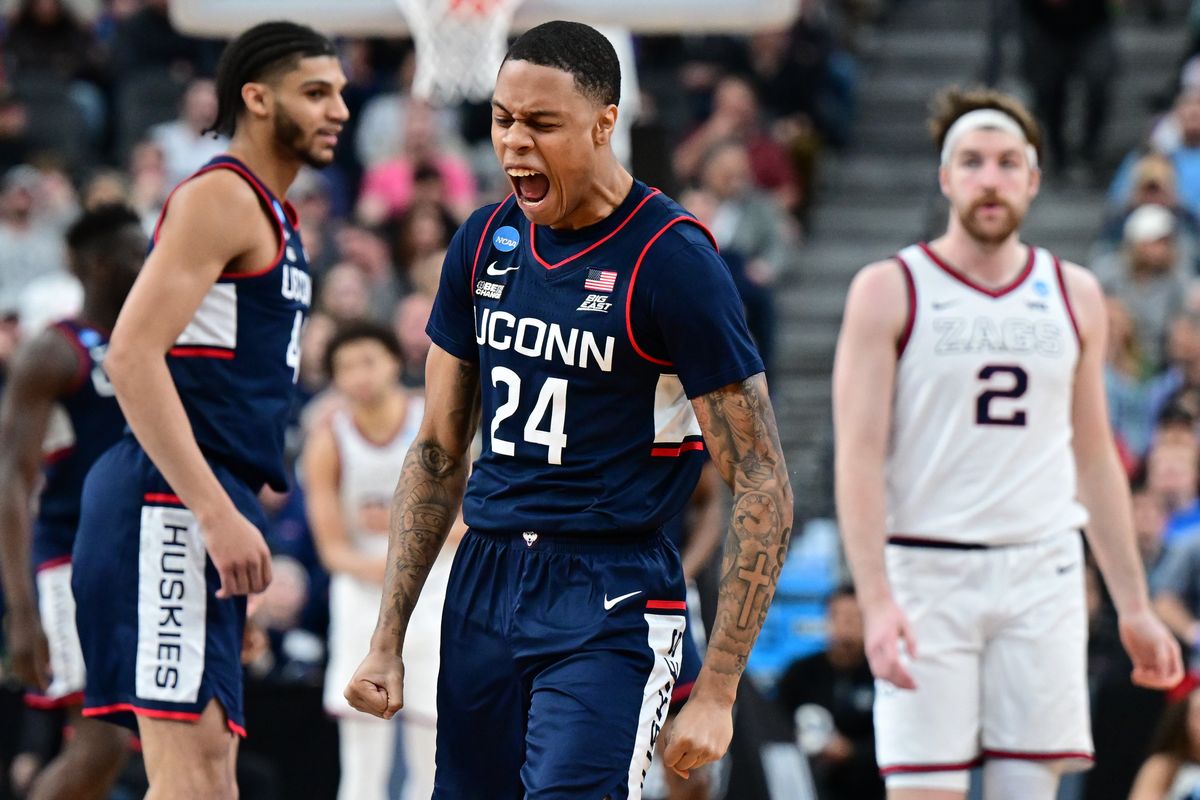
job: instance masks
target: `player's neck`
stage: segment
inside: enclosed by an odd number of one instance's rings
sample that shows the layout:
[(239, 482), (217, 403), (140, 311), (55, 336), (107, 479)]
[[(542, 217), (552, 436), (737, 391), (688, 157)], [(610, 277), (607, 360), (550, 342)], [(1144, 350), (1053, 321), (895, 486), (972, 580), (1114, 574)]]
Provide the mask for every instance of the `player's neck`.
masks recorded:
[(626, 199), (632, 189), (634, 181), (633, 177), (614, 157), (607, 167), (599, 171), (583, 201), (570, 215), (551, 227), (556, 230), (578, 230), (600, 222), (612, 215)]
[(120, 303), (106, 302), (99, 291), (92, 289), (86, 292), (78, 317), (82, 321), (107, 332), (111, 332), (116, 322), (120, 307)]
[(293, 158), (287, 158), (278, 151), (273, 138), (266, 141), (259, 141), (254, 132), (238, 130), (226, 152), (247, 166), (254, 174), (276, 197), (281, 199), (285, 197), (301, 166), (300, 161)]
[(952, 223), (950, 230), (941, 237), (929, 243), (930, 248), (944, 261), (976, 282), (988, 287), (1001, 287), (1010, 284), (1023, 269), (1028, 259), (1028, 248), (1020, 240), (1016, 231), (1002, 242), (993, 244), (980, 241)]
[(349, 410), (355, 425), (364, 436), (374, 443), (386, 443), (394, 437), (406, 421), (408, 405), (406, 394), (402, 388), (397, 387), (382, 395), (376, 402), (353, 405)]

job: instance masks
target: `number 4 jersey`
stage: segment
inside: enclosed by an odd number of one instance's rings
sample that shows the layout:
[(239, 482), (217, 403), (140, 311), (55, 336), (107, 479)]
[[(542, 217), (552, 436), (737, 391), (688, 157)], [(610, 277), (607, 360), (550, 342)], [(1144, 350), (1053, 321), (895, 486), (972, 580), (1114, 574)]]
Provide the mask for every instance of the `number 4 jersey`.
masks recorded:
[[(201, 451), (228, 467), (236, 476), (257, 490), (265, 483), (282, 492), (287, 488), (283, 459), (285, 429), (291, 413), (299, 367), (301, 329), (311, 301), (312, 287), (300, 238), (298, 218), (289, 203), (279, 200), (243, 163), (229, 156), (217, 156), (192, 177), (219, 169), (234, 171), (255, 190), (264, 212), (276, 227), (278, 250), (271, 262), (250, 273), (221, 273), (168, 353), (168, 365)], [(169, 198), (155, 231), (154, 240), (169, 209)]]
[(906, 247), (898, 256), (907, 282), (909, 319), (900, 343), (893, 406), (893, 427), (887, 465), (888, 532), (892, 534), (988, 545), (1027, 542), (1084, 525), (1087, 514), (1076, 499), (1076, 473), (1071, 443), (1073, 390), (1080, 347), (1060, 261), (1045, 250), (1030, 247), (1026, 265), (1010, 285), (999, 289), (984, 288), (939, 258), (926, 244)]
[(705, 231), (688, 213), (660, 192), (635, 181), (628, 197), (608, 218), (575, 232), (530, 225), (512, 198), (477, 211), (456, 234), (447, 255), (428, 332), (434, 342), (451, 355), (480, 364), (483, 449), (472, 473), (464, 503), (464, 519), (473, 528), (570, 534), (643, 532), (657, 528), (684, 508), (703, 463), (703, 441), (689, 399), (761, 372), (763, 367), (747, 329), (740, 300), (728, 270)]

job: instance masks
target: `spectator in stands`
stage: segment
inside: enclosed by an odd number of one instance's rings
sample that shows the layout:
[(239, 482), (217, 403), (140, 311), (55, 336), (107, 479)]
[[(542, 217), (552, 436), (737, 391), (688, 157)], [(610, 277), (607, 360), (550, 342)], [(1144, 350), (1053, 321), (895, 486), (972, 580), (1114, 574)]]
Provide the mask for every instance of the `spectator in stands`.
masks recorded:
[(367, 282), (360, 268), (353, 264), (342, 262), (330, 269), (320, 282), (317, 304), (320, 309), (339, 323), (364, 318), (368, 315), (369, 299)]
[(145, 141), (135, 146), (130, 157), (129, 173), (130, 177), (130, 204), (139, 214), (147, 231), (152, 232), (156, 226), (159, 215), (173, 185), (167, 181), (165, 157), (160, 147), (155, 142)]
[(21, 293), (28, 284), (37, 277), (48, 273), (65, 271), (66, 265), (60, 229), (39, 205), (42, 179), (37, 169), (30, 166), (17, 166), (4, 175), (0, 197), (0, 316), (15, 314), (18, 310)]
[(1102, 139), (1111, 100), (1111, 87), (1116, 74), (1117, 54), (1109, 0), (1020, 0), (1025, 22), (1021, 27), (1024, 72), (1034, 94), (1036, 112), (1046, 129), (1052, 168), (1060, 171), (1069, 165), (1070, 155), (1065, 134), (1068, 85), (1078, 76), (1084, 86), (1086, 111), (1079, 154), (1087, 164), (1096, 164), (1101, 156)]
[(168, 14), (169, 0), (143, 0), (142, 8), (119, 21), (112, 46), (111, 63), (118, 82), (137, 76), (156, 72), (169, 75), (181, 83), (197, 74), (213, 74), (220, 48), (197, 38), (185, 35), (175, 29)]
[(772, 289), (794, 251), (797, 237), (791, 220), (785, 215), (775, 199), (754, 185), (750, 157), (746, 147), (735, 139), (714, 144), (700, 167), (701, 189), (711, 200), (705, 200), (695, 193), (688, 193), (684, 200), (711, 230), (731, 270), (746, 309), (747, 320), (769, 374), (772, 368), (776, 330), (775, 307)]
[(318, 281), (337, 261), (336, 229), (332, 214), (331, 187), (324, 174), (310, 168), (303, 168), (290, 188), (288, 196), (303, 223), (303, 239), (310, 272)]
[(1139, 771), (1129, 800), (1192, 800), (1200, 795), (1200, 688), (1200, 683), (1192, 673), (1169, 696), (1170, 703), (1163, 714), (1148, 757)]
[(82, 115), (92, 141), (98, 140), (106, 125), (106, 102), (100, 88), (105, 79), (102, 53), (91, 32), (64, 0), (21, 0), (4, 40), (5, 63), (11, 80), (19, 92), (35, 83), (45, 86), (60, 83)]
[(1119, 253), (1099, 259), (1092, 266), (1106, 293), (1121, 300), (1132, 316), (1138, 339), (1138, 349), (1152, 369), (1157, 370), (1164, 364), (1166, 349), (1166, 334), (1170, 321), (1183, 310), (1187, 291), (1186, 268), (1179, 263), (1174, 215), (1163, 206), (1147, 205), (1135, 210), (1126, 220), (1123, 239), (1124, 247)]
[(91, 210), (103, 205), (116, 204), (128, 204), (130, 191), (126, 175), (118, 170), (107, 168), (100, 168), (91, 174), (84, 185), (81, 194), (81, 204), (84, 210)]
[(336, 239), (342, 260), (358, 267), (367, 281), (369, 301), (369, 317), (380, 322), (388, 320), (401, 293), (396, 269), (391, 260), (391, 253), (386, 240), (378, 230), (361, 225), (346, 225), (337, 232)]
[(1108, 321), (1108, 349), (1105, 366), (1105, 379), (1110, 421), (1126, 471), (1129, 474), (1149, 446), (1153, 428), (1153, 416), (1151, 412), (1151, 393), (1146, 381), (1148, 374), (1147, 364), (1141, 355), (1134, 321), (1122, 301), (1112, 296), (1105, 298)]
[(727, 76), (718, 83), (713, 93), (713, 106), (710, 116), (680, 144), (674, 154), (675, 170), (684, 181), (698, 181), (707, 154), (717, 145), (729, 139), (738, 140), (748, 151), (754, 183), (771, 192), (785, 209), (792, 210), (797, 206), (803, 188), (797, 184), (787, 152), (781, 144), (772, 138), (760, 121), (758, 101), (751, 85), (744, 78)]
[(826, 800), (883, 800), (884, 786), (876, 765), (872, 713), (875, 683), (865, 656), (862, 617), (853, 588), (844, 586), (835, 590), (826, 601), (828, 643), (825, 651), (800, 659), (789, 666), (777, 685), (778, 703), (789, 718), (796, 718), (801, 744), (808, 753), (822, 798)]
[(430, 202), (419, 202), (395, 220), (392, 226), (392, 259), (405, 283), (411, 288), (413, 281), (411, 272), (414, 265), (431, 255), (445, 250), (458, 224), (453, 217), (441, 204)]
[[(1185, 87), (1178, 94), (1169, 119), (1170, 124), (1177, 129), (1177, 135), (1161, 138), (1155, 149), (1168, 158), (1174, 164), (1179, 201), (1191, 214), (1200, 216), (1200, 87)], [(1140, 150), (1127, 154), (1110, 186), (1108, 197), (1109, 205), (1119, 209), (1127, 203), (1133, 183), (1134, 166), (1143, 154)]]
[(443, 128), (439, 117), (428, 104), (410, 100), (405, 107), (403, 144), (399, 154), (368, 169), (364, 178), (357, 208), (358, 218), (369, 224), (376, 224), (406, 211), (414, 203), (417, 173), (424, 171), (426, 179), (432, 173), (440, 176), (446, 205), (457, 219), (463, 219), (475, 207), (476, 183), (469, 162), (455, 150), (453, 132)]
[(404, 368), (401, 377), (404, 385), (412, 388), (423, 387), (425, 382), (425, 364), (432, 343), (425, 331), (433, 305), (433, 294), (426, 292), (414, 292), (403, 299), (397, 304), (392, 320), (392, 326), (401, 347)]
[(177, 185), (215, 156), (224, 152), (229, 146), (229, 138), (205, 133), (216, 117), (218, 103), (214, 81), (206, 78), (196, 78), (189, 83), (180, 102), (180, 113), (175, 120), (155, 125), (149, 132), (149, 137), (162, 152), (165, 164), (167, 183), (172, 186)]
[(1132, 507), (1136, 542), (1147, 575), (1152, 586), (1156, 585), (1156, 573), (1165, 553), (1164, 536), (1167, 520), (1166, 504), (1163, 497), (1145, 484), (1133, 486), (1132, 495)]
[(28, 161), (32, 150), (32, 146), (29, 134), (29, 114), (28, 107), (10, 87), (0, 86), (0, 175), (18, 165)]
[(1153, 204), (1167, 208), (1174, 214), (1176, 225), (1176, 241), (1180, 259), (1188, 276), (1200, 275), (1200, 221), (1194, 213), (1180, 203), (1175, 166), (1169, 158), (1159, 153), (1152, 152), (1142, 156), (1132, 165), (1132, 185), (1128, 201), (1124, 206), (1108, 214), (1094, 253), (1094, 257), (1113, 252), (1120, 247), (1123, 237), (1124, 226), (1130, 214), (1142, 205)]
[(1167, 348), (1168, 365), (1166, 370), (1155, 375), (1148, 381), (1149, 407), (1150, 418), (1156, 423), (1171, 404), (1183, 408), (1193, 417), (1200, 418), (1200, 312), (1189, 309), (1172, 320), (1169, 329)]

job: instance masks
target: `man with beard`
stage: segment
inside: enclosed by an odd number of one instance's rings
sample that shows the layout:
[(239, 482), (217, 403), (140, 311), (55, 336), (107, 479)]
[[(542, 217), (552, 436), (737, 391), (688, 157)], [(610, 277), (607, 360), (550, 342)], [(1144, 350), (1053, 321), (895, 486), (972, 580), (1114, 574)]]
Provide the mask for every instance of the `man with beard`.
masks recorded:
[(307, 27), (276, 21), (251, 28), (227, 47), (217, 73), (219, 108), (214, 130), (233, 136), (228, 153), (213, 159), (172, 193), (156, 228), (152, 248), (113, 331), (105, 366), (131, 432), (102, 454), (85, 481), (72, 580), (87, 675), (83, 713), (138, 729), (153, 797), (233, 798), (237, 734), (244, 734), (240, 658), (247, 594), (263, 591), (270, 581), (270, 555), (262, 534), (266, 521), (256, 496), (264, 484), (284, 492), (283, 440), (300, 363), (300, 335), (312, 292), (294, 210), (282, 198), (302, 165), (325, 166), (332, 161), (339, 131), (349, 115), (340, 93), (346, 82), (331, 42)]
[(1119, 613), (1121, 638), (1133, 662), (1133, 682), (1158, 689), (1173, 686), (1182, 675), (1179, 648), (1151, 609), (1133, 534), (1129, 494), (1109, 428), (1103, 382), (1106, 317), (1100, 285), (1087, 271), (1019, 241), (1018, 228), (1039, 188), (1039, 133), (1029, 113), (1014, 99), (995, 91), (950, 92), (940, 96), (930, 126), (941, 155), (940, 185), (952, 208), (945, 235), (863, 269), (851, 285), (834, 368), (837, 497), (841, 530), (863, 609), (867, 655), (879, 686), (874, 707), (878, 760), (891, 800), (959, 800), (966, 795), (969, 768), (982, 762), (986, 797), (1051, 800), (1062, 773), (1089, 767), (1092, 756), (1085, 671), (1087, 622), (1081, 529), (1088, 520), (1087, 536)]

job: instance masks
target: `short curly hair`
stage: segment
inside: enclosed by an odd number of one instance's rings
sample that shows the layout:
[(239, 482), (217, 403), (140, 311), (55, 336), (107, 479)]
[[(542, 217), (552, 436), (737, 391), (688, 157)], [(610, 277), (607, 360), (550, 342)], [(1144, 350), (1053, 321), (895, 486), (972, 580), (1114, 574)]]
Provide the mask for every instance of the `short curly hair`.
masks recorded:
[(930, 105), (931, 115), (928, 120), (928, 127), (939, 154), (942, 150), (947, 132), (958, 119), (969, 112), (981, 109), (996, 109), (1012, 117), (1023, 130), (1028, 141), (1034, 147), (1040, 161), (1043, 155), (1041, 130), (1036, 120), (1023, 103), (1013, 96), (993, 89), (983, 87), (967, 89), (954, 86), (943, 90), (936, 95)]

